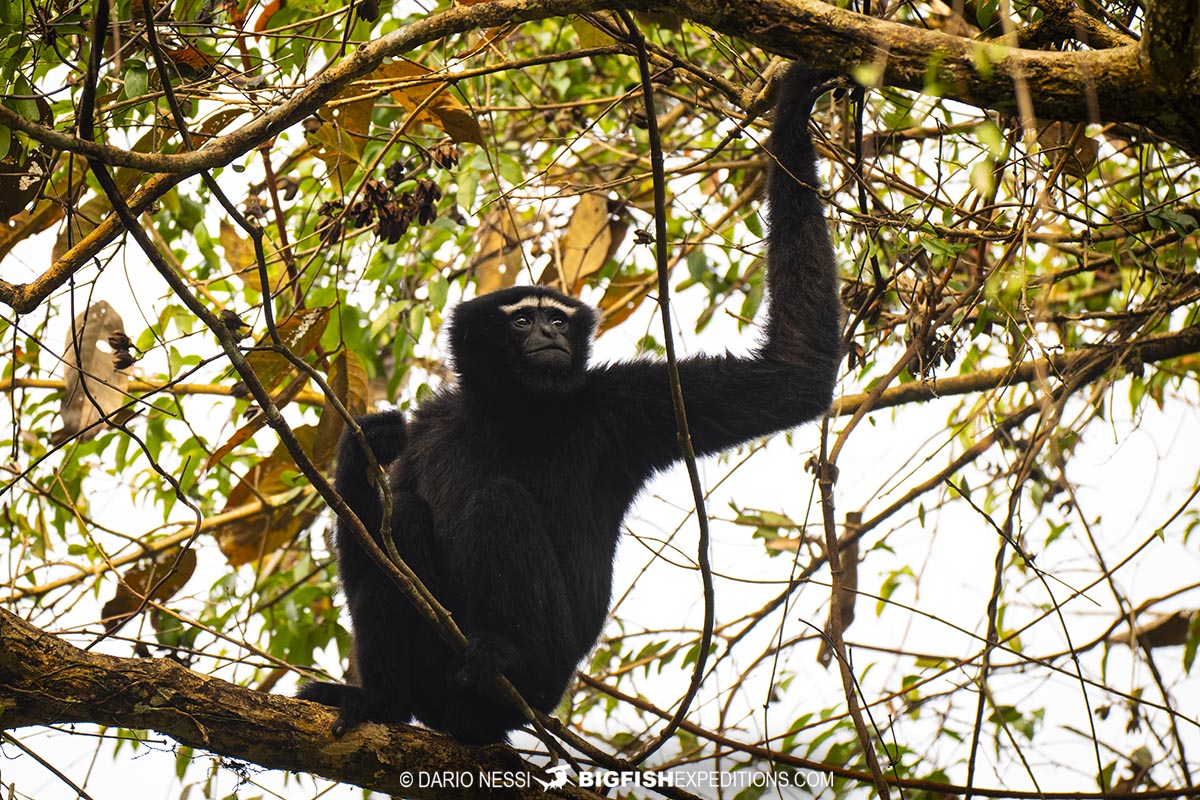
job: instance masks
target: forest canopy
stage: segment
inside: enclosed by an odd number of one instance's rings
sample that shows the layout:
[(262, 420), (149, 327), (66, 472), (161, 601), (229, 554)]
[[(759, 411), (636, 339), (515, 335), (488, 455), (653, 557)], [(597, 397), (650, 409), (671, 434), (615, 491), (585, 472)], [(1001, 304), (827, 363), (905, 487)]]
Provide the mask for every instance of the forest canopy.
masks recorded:
[[(0, 433), (0, 795), (15, 797), (112, 797), (133, 770), (157, 791), (208, 797), (446, 795), (413, 775), (517, 775), (504, 794), (541, 797), (552, 765), (569, 766), (560, 794), (598, 796), (585, 776), (626, 775), (619, 794), (666, 796), (1171, 797), (1200, 792), (1200, 684), (1191, 672), (1200, 640), (1200, 540), (1198, 242), (1200, 171), (1200, 7), (1186, 0), (825, 2), (789, 0), (666, 3), (562, 0), (379, 4), (376, 0), (25, 0), (0, 4), (0, 379), (8, 423)], [(664, 317), (679, 353), (749, 351), (762, 327), (765, 140), (777, 78), (795, 57), (836, 76), (812, 123), (846, 311), (837, 398), (824, 420), (711, 459), (660, 476), (626, 520), (610, 621), (557, 713), (513, 740), (519, 753), (467, 747), (421, 727), (368, 725), (335, 742), (328, 709), (290, 698), (300, 679), (343, 678), (350, 640), (328, 537), (340, 500), (328, 481), (346, 422), (378, 407), (413, 408), (452, 378), (442, 328), (455, 303), (514, 283), (551, 285), (598, 308), (597, 359), (668, 358)], [(403, 564), (379, 565), (404, 584)]]

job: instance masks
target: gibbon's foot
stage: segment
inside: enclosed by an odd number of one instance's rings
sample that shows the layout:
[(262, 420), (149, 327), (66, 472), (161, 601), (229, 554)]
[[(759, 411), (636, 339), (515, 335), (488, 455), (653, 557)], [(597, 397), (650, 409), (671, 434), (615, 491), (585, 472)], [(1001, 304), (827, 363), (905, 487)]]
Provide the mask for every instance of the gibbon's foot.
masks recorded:
[[(385, 713), (385, 707), (380, 705), (377, 698), (373, 693), (359, 687), (327, 682), (313, 682), (303, 685), (297, 694), (298, 698), (317, 702), (337, 709), (338, 715), (330, 728), (331, 735), (335, 738), (341, 738), (348, 732), (366, 720), (390, 721)], [(408, 720), (393, 720), (399, 722)]]

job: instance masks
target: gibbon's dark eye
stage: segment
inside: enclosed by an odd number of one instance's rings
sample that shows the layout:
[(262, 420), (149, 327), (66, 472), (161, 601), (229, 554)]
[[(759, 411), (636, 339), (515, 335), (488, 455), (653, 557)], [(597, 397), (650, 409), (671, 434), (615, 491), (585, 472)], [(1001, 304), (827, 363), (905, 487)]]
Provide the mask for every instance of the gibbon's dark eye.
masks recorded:
[(550, 317), (550, 323), (557, 329), (565, 329), (567, 325), (567, 321), (564, 315), (556, 314)]
[(525, 313), (521, 313), (513, 316), (511, 320), (512, 324), (517, 328), (522, 329), (529, 328), (532, 324), (532, 320), (531, 316)]

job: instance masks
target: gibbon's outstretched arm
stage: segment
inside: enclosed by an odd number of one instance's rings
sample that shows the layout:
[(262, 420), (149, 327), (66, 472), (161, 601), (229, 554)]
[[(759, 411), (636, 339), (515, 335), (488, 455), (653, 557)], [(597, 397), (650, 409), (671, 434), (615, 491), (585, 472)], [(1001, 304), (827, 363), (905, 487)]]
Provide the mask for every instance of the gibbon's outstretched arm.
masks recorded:
[[(822, 75), (796, 63), (787, 70), (778, 96), (773, 131), (766, 148), (772, 160), (768, 178), (769, 229), (766, 254), (769, 306), (764, 339), (756, 351), (748, 356), (698, 356), (679, 360), (679, 370), (691, 437), (697, 454), (711, 454), (762, 435), (784, 430), (819, 416), (830, 404), (840, 358), (841, 306), (837, 286), (836, 264), (817, 190), (816, 155), (807, 127)], [(643, 476), (680, 459), (665, 363), (645, 361), (613, 364), (596, 369), (597, 395), (607, 400), (604, 412), (612, 416), (616, 435), (612, 443), (627, 468), (640, 459)]]
[(813, 105), (819, 94), (819, 84), (828, 74), (816, 72), (803, 65), (793, 64), (784, 76), (777, 101), (773, 131), (766, 148), (772, 162), (768, 175), (769, 224), (767, 242), (768, 285), (771, 292), (766, 340), (761, 350), (764, 357), (816, 369), (815, 378), (825, 378), (812, 388), (828, 398), (820, 411), (828, 408), (841, 358), (841, 332), (842, 310), (838, 289), (836, 263), (818, 190), (820, 184), (816, 171), (816, 153), (807, 127)]

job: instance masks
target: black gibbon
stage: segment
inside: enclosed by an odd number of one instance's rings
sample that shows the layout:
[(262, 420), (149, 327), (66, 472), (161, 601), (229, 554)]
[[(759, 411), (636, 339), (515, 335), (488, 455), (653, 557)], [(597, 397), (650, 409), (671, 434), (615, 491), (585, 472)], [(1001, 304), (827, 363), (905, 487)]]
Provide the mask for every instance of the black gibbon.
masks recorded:
[[(406, 722), (413, 718), (468, 742), (502, 742), (524, 719), (492, 691), (496, 674), (506, 675), (533, 708), (552, 712), (601, 631), (609, 608), (614, 554), (623, 518), (647, 479), (681, 459), (666, 364), (652, 359), (588, 366), (596, 313), (577, 300), (543, 287), (515, 287), (491, 293), (457, 306), (450, 321), (450, 345), (457, 382), (422, 404), (407, 424), (397, 411), (368, 415), (360, 423), (379, 463), (388, 464), (394, 511), (391, 530), (399, 554), (452, 614), (470, 643), (463, 654), (453, 653), (342, 526), (336, 540), (340, 577), (353, 625), (356, 684), (308, 683), (299, 696), (340, 708), (333, 732), (340, 735), (363, 720)], [(818, 90), (816, 73), (795, 64), (784, 78), (768, 148), (774, 162), (768, 178), (769, 226), (766, 257), (770, 301), (764, 340), (751, 356), (696, 356), (678, 363), (695, 453), (711, 454), (822, 415), (830, 404), (840, 355), (840, 307), (834, 257), (816, 188), (815, 151), (806, 126)], [(353, 436), (341, 444), (335, 487), (371, 532), (378, 537), (382, 504), (366, 472), (367, 460)]]

